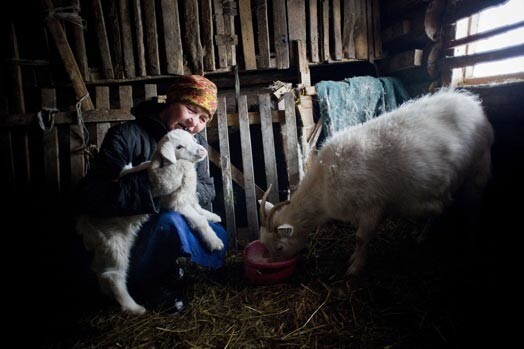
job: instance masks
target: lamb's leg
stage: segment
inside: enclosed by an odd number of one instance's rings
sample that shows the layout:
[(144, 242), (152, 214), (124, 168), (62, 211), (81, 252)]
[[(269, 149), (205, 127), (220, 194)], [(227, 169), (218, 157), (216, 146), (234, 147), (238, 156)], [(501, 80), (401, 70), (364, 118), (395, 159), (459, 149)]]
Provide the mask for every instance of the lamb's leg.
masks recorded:
[(129, 294), (126, 283), (126, 278), (129, 262), (129, 256), (134, 236), (123, 238), (120, 236), (116, 236), (107, 240), (105, 244), (98, 249), (95, 253), (95, 267), (101, 287), (110, 293), (120, 305), (122, 310), (135, 314), (142, 314), (146, 312), (145, 308), (137, 304)]
[(222, 241), (216, 234), (209, 225), (207, 220), (204, 216), (200, 214), (191, 206), (187, 205), (186, 207), (180, 208), (178, 209), (179, 213), (183, 215), (188, 221), (192, 228), (193, 228), (200, 233), (202, 239), (207, 246), (210, 251), (221, 250), (225, 247)]
[(208, 221), (216, 223), (221, 222), (221, 217), (214, 213), (207, 210), (203, 208), (199, 205), (198, 204), (194, 206), (194, 207), (197, 212), (198, 213), (206, 218)]
[(362, 270), (365, 265), (367, 257), (367, 245), (373, 236), (379, 221), (379, 214), (371, 214), (367, 213), (366, 216), (361, 218), (356, 235), (356, 246), (355, 250), (351, 256), (349, 261), (350, 265), (347, 270), (346, 274), (350, 276), (355, 276), (359, 274)]

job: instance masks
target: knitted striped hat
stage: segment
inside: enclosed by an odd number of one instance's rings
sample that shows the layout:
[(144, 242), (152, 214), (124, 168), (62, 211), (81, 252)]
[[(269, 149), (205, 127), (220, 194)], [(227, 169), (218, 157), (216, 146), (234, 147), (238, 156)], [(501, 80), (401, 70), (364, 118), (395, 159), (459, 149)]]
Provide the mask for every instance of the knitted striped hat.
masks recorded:
[(203, 76), (197, 75), (185, 75), (177, 77), (169, 88), (167, 94), (167, 103), (177, 102), (193, 104), (202, 108), (207, 111), (211, 120), (217, 108), (217, 88), (215, 84)]

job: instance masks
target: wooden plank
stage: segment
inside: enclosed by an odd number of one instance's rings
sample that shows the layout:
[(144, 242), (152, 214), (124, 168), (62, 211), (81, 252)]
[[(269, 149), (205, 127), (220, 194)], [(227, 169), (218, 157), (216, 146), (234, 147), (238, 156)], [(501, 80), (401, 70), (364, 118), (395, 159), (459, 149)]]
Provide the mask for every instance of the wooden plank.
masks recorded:
[(317, 0), (309, 0), (309, 49), (311, 62), (315, 62), (315, 63), (319, 62), (319, 58), (318, 35), (318, 18)]
[[(307, 43), (306, 26), (306, 20), (305, 0), (287, 0), (287, 10), (289, 15), (288, 20), (289, 42), (291, 43), (295, 40), (301, 40), (305, 47)], [(290, 52), (290, 59), (293, 64), (297, 65), (297, 58), (293, 49)]]
[(239, 7), (241, 27), (242, 45), (244, 57), (245, 70), (252, 70), (257, 68), (255, 50), (253, 28), (252, 15), (251, 0), (239, 0)]
[(157, 85), (155, 84), (146, 84), (144, 85), (145, 93), (145, 101), (147, 101), (157, 97)]
[(375, 59), (379, 59), (383, 57), (382, 45), (381, 26), (381, 19), (380, 0), (373, 0), (372, 4), (373, 10), (373, 31), (374, 49)]
[(391, 56), (387, 59), (382, 61), (383, 72), (388, 74), (394, 72), (407, 69), (413, 68), (422, 65), (423, 50), (416, 49), (407, 51)]
[[(60, 193), (60, 174), (59, 151), (59, 147), (57, 127), (53, 126), (49, 131), (43, 133), (42, 138), (43, 155), (44, 175), (44, 180), (46, 191), (50, 194)], [(41, 91), (41, 105), (43, 109), (48, 108), (56, 108), (57, 105), (56, 100), (56, 93), (55, 89), (42, 88)]]
[(279, 203), (279, 191), (277, 170), (276, 163), (275, 146), (272, 121), (271, 112), (271, 103), (269, 94), (264, 94), (258, 96), (259, 103), (261, 124), (262, 140), (264, 156), (265, 171), (267, 183), (267, 186), (272, 185), (272, 190), (269, 195), (269, 201), (273, 203)]
[[(78, 65), (84, 80), (85, 81), (90, 81), (90, 76), (86, 48), (84, 33), (84, 29), (76, 25), (73, 25), (70, 27), (73, 34), (75, 45), (75, 54)], [(80, 0), (72, 0), (72, 5), (79, 9), (79, 15), (83, 15), (81, 13)]]
[[(215, 39), (216, 41), (220, 35), (225, 36), (225, 31), (224, 20), (222, 2), (221, 0), (213, 0), (215, 12), (214, 18), (215, 16), (216, 34)], [(227, 51), (226, 46), (222, 43), (217, 42), (218, 50), (218, 62), (219, 68), (224, 68), (228, 67)]]
[(126, 112), (130, 112), (131, 108), (133, 107), (132, 88), (129, 84), (125, 86), (119, 86), (119, 93), (120, 109)]
[(285, 69), (289, 68), (289, 40), (288, 36), (287, 25), (286, 6), (284, 1), (273, 1), (273, 7), (274, 41), (276, 56), (276, 67), (279, 69)]
[(108, 38), (101, 1), (102, 0), (94, 0), (92, 3), (92, 8), (94, 17), (95, 25), (95, 30), (98, 42), (98, 47), (100, 51), (102, 67), (102, 73), (105, 78), (109, 79), (113, 79), (115, 78)]
[[(209, 156), (207, 156), (204, 161), (205, 169), (208, 176), (210, 176), (210, 160)], [(201, 131), (202, 138), (203, 137), (207, 145), (208, 140), (207, 133), (207, 127), (203, 127), (205, 128)], [(210, 211), (212, 211), (212, 202), (209, 202), (204, 208)], [(207, 148), (209, 154), (209, 145)]]
[(333, 29), (334, 51), (333, 56), (335, 60), (340, 60), (343, 58), (342, 41), (342, 32), (341, 9), (340, 0), (332, 0), (333, 12)]
[(297, 59), (296, 65), (298, 69), (297, 68), (299, 78), (297, 83), (303, 87), (311, 86), (311, 80), (309, 66), (306, 53), (306, 45), (301, 41), (293, 41), (292, 44), (294, 55)]
[(185, 55), (188, 63), (189, 68), (193, 74), (202, 75), (204, 71), (203, 62), (202, 46), (200, 40), (199, 18), (198, 9), (198, 0), (184, 0), (184, 27), (185, 29), (183, 39), (187, 50)]
[(115, 78), (120, 79), (124, 78), (123, 56), (122, 47), (122, 41), (120, 29), (120, 21), (118, 15), (118, 7), (117, 0), (112, 0), (108, 1), (106, 0), (108, 8), (107, 19), (107, 23), (109, 23), (109, 28), (108, 32), (109, 36), (112, 61)]
[(215, 69), (214, 37), (213, 20), (213, 14), (211, 0), (200, 0), (200, 21), (201, 35), (203, 54), (203, 62), (205, 71), (214, 71)]
[(258, 53), (259, 51), (258, 60), (258, 64), (259, 68), (271, 68), (270, 57), (270, 47), (269, 36), (268, 21), (267, 4), (267, 0), (255, 0), (256, 11), (257, 25), (257, 31)]
[(144, 42), (144, 35), (142, 19), (141, 0), (133, 0), (133, 7), (134, 21), (136, 44), (137, 50), (138, 76), (147, 76), (146, 67), (145, 53)]
[(229, 144), (229, 137), (227, 124), (226, 99), (221, 96), (218, 101), (217, 117), (218, 123), (219, 142), (221, 155), (220, 160), (220, 166), (222, 174), (224, 204), (226, 219), (226, 225), (229, 235), (230, 246), (236, 250), (238, 249), (237, 242), (237, 236), (234, 206), (234, 195), (231, 174), (231, 168)]
[(464, 45), (487, 38), (500, 34), (505, 33), (505, 32), (519, 28), (524, 27), (524, 21), (520, 21), (509, 25), (499, 27), (492, 30), (485, 31), (481, 33), (470, 35), (460, 39), (453, 40), (446, 44), (445, 49), (448, 49), (458, 47)]
[(119, 12), (121, 28), (122, 38), (122, 45), (124, 68), (125, 78), (132, 78), (136, 77), (135, 62), (133, 48), (132, 32), (130, 20), (130, 13), (131, 9), (129, 6), (128, 0), (119, 0)]
[(156, 18), (155, 0), (143, 0), (144, 18), (145, 35), (144, 37), (147, 54), (146, 53), (147, 71), (150, 75), (160, 75), (160, 64), (159, 57), (158, 38)]
[(164, 34), (164, 42), (166, 61), (166, 69), (168, 74), (184, 74), (183, 53), (183, 49), (182, 45), (179, 14), (177, 2), (170, 0), (161, 0), (161, 3)]
[(465, 56), (451, 57), (447, 57), (443, 59), (439, 62), (441, 69), (450, 69), (468, 66), (483, 62), (495, 61), (519, 56), (524, 56), (524, 44), (507, 47), (501, 49), (488, 51), (480, 53)]
[(294, 96), (292, 92), (284, 93), (285, 111), (286, 133), (286, 161), (291, 195), (297, 189), (300, 178), (298, 151), (298, 144), (297, 131), (295, 107)]
[[(96, 110), (110, 110), (109, 87), (105, 86), (96, 86)], [(91, 134), (91, 140), (97, 147), (97, 149), (100, 149), (102, 143), (104, 138), (108, 131), (111, 126), (109, 122), (101, 122), (94, 125), (96, 125), (94, 134)]]
[(366, 0), (365, 3), (366, 25), (367, 40), (368, 54), (368, 60), (372, 63), (374, 62), (375, 56), (374, 48), (373, 29), (373, 17), (372, 0)]
[[(12, 64), (10, 68), (10, 78), (12, 83), (14, 87), (12, 90), (12, 99), (13, 111), (20, 113), (25, 113), (25, 96), (23, 86), (22, 71), (20, 65)], [(15, 59), (19, 59), (19, 50), (18, 43), (15, 26), (13, 22), (11, 22), (9, 28), (9, 41), (11, 58)]]
[(354, 34), (356, 18), (355, 5), (355, 0), (344, 0), (343, 9), (344, 20), (343, 29), (343, 39), (342, 37), (343, 45), (343, 53), (345, 58), (355, 58), (355, 51)]
[(329, 28), (329, 0), (322, 0), (322, 36), (321, 55), (323, 61), (330, 61), (330, 51)]
[(224, 31), (225, 37), (230, 39), (231, 43), (228, 45), (226, 45), (227, 61), (229, 66), (236, 65), (236, 53), (237, 37), (235, 33), (234, 16), (237, 16), (236, 1), (234, 0), (222, 0), (223, 7), (224, 23)]
[(249, 237), (250, 241), (258, 239), (259, 232), (257, 206), (255, 190), (254, 174), (251, 141), (250, 130), (248, 116), (247, 98), (246, 95), (241, 95), (239, 101), (239, 120), (241, 144), (242, 160), (244, 178), (244, 182), (247, 217), (249, 230)]
[(354, 36), (355, 48), (355, 58), (360, 59), (367, 60), (369, 56), (368, 55), (367, 17), (366, 14), (366, 0), (354, 0), (355, 22)]

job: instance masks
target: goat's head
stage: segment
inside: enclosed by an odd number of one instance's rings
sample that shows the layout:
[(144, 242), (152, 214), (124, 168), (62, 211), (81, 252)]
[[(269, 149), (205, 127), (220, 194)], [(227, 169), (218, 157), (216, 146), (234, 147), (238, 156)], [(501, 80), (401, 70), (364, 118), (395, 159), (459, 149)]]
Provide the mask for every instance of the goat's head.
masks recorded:
[(290, 201), (281, 202), (274, 205), (266, 201), (271, 188), (271, 184), (259, 202), (260, 204), (259, 216), (260, 220), (260, 240), (268, 249), (274, 261), (279, 261), (291, 258), (298, 254), (304, 246), (307, 233), (303, 234), (297, 230), (287, 209)]
[(181, 129), (176, 129), (168, 132), (158, 143), (158, 150), (162, 157), (172, 163), (175, 163), (177, 159), (183, 159), (195, 163), (204, 160), (207, 155), (207, 151), (204, 147), (197, 143), (196, 139), (188, 132)]

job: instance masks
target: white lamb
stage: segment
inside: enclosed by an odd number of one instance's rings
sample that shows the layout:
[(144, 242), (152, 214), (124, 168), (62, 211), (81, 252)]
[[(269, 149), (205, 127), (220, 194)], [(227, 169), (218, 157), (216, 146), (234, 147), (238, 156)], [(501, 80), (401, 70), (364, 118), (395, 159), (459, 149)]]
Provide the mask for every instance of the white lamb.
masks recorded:
[[(149, 214), (132, 216), (103, 218), (99, 217), (85, 216), (79, 217), (76, 227), (78, 233), (82, 235), (86, 249), (94, 251), (94, 259), (91, 267), (96, 272), (102, 290), (112, 295), (121, 306), (122, 310), (132, 313), (141, 314), (145, 312), (145, 308), (134, 301), (127, 290), (126, 281), (130, 251), (136, 236), (143, 223), (148, 220)], [(209, 225), (207, 221), (216, 222), (222, 221), (219, 216), (200, 207), (196, 194), (197, 178), (194, 164), (204, 159), (207, 155), (206, 149), (197, 143), (194, 138), (188, 132), (181, 130), (174, 130), (167, 133), (160, 141), (151, 161), (133, 168), (125, 167), (121, 172), (120, 176), (149, 168), (156, 168), (167, 165), (175, 164), (178, 170), (176, 178), (171, 179), (179, 185), (177, 190), (171, 194), (160, 198), (162, 208), (176, 211), (185, 216), (190, 226), (198, 232), (210, 251), (222, 250), (224, 245)]]
[(406, 103), (397, 109), (365, 123), (339, 132), (327, 141), (319, 153), (315, 162), (289, 201), (273, 205), (265, 202), (267, 195), (261, 200), (261, 239), (276, 261), (294, 256), (304, 247), (309, 232), (330, 219), (349, 222), (358, 227), (356, 235), (356, 247), (349, 261), (348, 275), (354, 275), (360, 273), (366, 261), (366, 245), (373, 236), (378, 225), (386, 216), (429, 216), (439, 214), (458, 195), (469, 198), (469, 202), (478, 202), (490, 175), (490, 151), (493, 141), (493, 130), (483, 111), (479, 99), (467, 93), (447, 89)]

